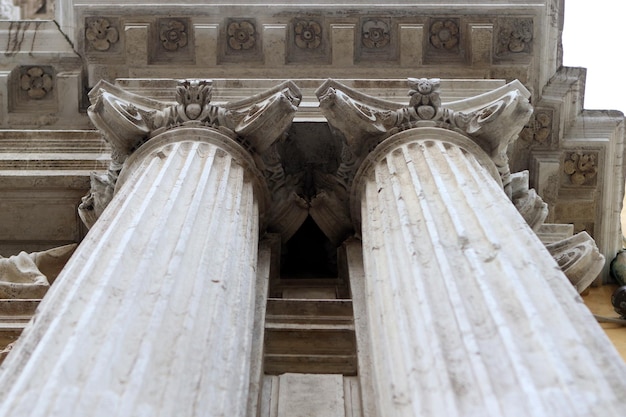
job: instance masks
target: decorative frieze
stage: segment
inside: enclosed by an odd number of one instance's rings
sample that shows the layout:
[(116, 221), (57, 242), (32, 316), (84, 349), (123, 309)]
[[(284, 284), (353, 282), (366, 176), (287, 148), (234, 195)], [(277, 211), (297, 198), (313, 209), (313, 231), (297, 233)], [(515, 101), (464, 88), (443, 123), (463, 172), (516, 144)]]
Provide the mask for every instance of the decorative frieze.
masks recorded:
[(46, 98), (53, 88), (54, 84), (54, 72), (52, 67), (44, 66), (32, 66), (28, 67), (20, 67), (20, 88), (29, 99), (40, 100)]
[(115, 18), (93, 17), (89, 17), (85, 19), (85, 38), (87, 41), (87, 50), (92, 50), (100, 52), (104, 52), (111, 51), (114, 45), (118, 44), (120, 38), (119, 31), (119, 19)]
[(597, 185), (598, 161), (599, 153), (596, 151), (577, 151), (575, 152), (569, 152), (565, 154), (563, 166), (563, 171), (566, 185), (583, 186), (588, 186), (593, 187)]

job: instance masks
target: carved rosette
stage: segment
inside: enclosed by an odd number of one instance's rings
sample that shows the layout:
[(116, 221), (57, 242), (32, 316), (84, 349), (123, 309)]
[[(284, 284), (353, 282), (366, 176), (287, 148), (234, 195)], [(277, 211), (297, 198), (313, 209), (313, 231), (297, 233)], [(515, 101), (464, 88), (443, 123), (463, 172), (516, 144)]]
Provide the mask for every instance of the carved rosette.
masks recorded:
[(159, 38), (161, 45), (165, 51), (174, 52), (188, 45), (188, 31), (186, 22), (178, 19), (159, 19)]
[(503, 19), (499, 21), (498, 41), (496, 45), (496, 55), (517, 54), (530, 52), (533, 38), (533, 20), (529, 18), (524, 19)]
[(54, 75), (52, 69), (48, 67), (32, 66), (30, 67), (24, 67), (20, 68), (20, 89), (25, 92), (28, 98), (36, 100), (40, 100), (46, 98), (53, 88), (54, 83), (53, 80)]
[(455, 50), (458, 46), (460, 38), (459, 23), (457, 19), (439, 19), (432, 22), (430, 26), (430, 44), (435, 48), (440, 50), (449, 51)]
[(244, 51), (254, 49), (258, 35), (257, 36), (255, 25), (251, 20), (242, 20), (240, 21), (232, 21), (227, 25), (228, 45), (229, 48), (235, 51)]
[(579, 151), (575, 152), (570, 152), (565, 155), (563, 171), (569, 183), (570, 184), (576, 186), (595, 186), (597, 182), (598, 164), (598, 152), (588, 151)]
[(531, 145), (545, 146), (550, 145), (552, 134), (552, 126), (553, 114), (551, 110), (539, 110), (534, 113), (533, 117), (529, 123), (520, 134), (520, 139), (521, 139)]
[(87, 18), (85, 22), (85, 37), (89, 46), (95, 50), (103, 52), (110, 50), (112, 46), (118, 42), (119, 38), (119, 32), (118, 30), (109, 18)]
[(361, 42), (364, 47), (370, 49), (376, 49), (383, 48), (389, 45), (391, 39), (389, 23), (383, 20), (373, 19), (363, 21), (361, 31)]
[(265, 92), (243, 100), (219, 106), (211, 104), (212, 82), (208, 80), (181, 80), (177, 88), (175, 104), (148, 99), (129, 92), (102, 80), (90, 93), (91, 106), (87, 109), (91, 120), (111, 145), (113, 161), (108, 173), (92, 175), (92, 190), (84, 197), (79, 209), (80, 216), (88, 227), (94, 223), (112, 199), (119, 173), (128, 157), (154, 137), (168, 130), (180, 127), (195, 127), (218, 130), (229, 137), (241, 147), (251, 153), (261, 172), (276, 169), (264, 165), (264, 155), (289, 127), (302, 97), (298, 89), (290, 80)]
[(312, 20), (296, 20), (294, 24), (294, 42), (297, 47), (301, 49), (316, 49), (320, 47), (322, 39), (322, 26), (318, 21)]

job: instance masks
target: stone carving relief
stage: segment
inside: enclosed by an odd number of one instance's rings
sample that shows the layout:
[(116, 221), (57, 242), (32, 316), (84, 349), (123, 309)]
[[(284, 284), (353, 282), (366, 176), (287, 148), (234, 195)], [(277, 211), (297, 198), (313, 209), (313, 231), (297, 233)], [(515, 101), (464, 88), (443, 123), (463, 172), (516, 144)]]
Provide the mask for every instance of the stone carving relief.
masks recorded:
[[(512, 199), (513, 189), (506, 151), (509, 143), (515, 139), (533, 112), (523, 86), (515, 81), (491, 93), (489, 97), (481, 96), (454, 103), (449, 107), (442, 104), (439, 94), (440, 79), (410, 78), (410, 99), (408, 107), (365, 95), (333, 80), (328, 80), (316, 92), (320, 102), (320, 109), (344, 144), (345, 149), (342, 153), (342, 160), (335, 179), (336, 187), (331, 187), (336, 194), (341, 190), (349, 190), (356, 170), (372, 149), (388, 137), (398, 132), (416, 127), (437, 127), (463, 132), (485, 151), (497, 168), (505, 190)], [(343, 213), (342, 222), (350, 217), (341, 206), (331, 208), (336, 213)], [(335, 197), (334, 201), (342, 201), (348, 198)], [(517, 195), (521, 202), (525, 200), (522, 195)], [(341, 225), (336, 224), (334, 229), (339, 229)], [(535, 209), (535, 199), (531, 205)]]
[(297, 19), (294, 24), (294, 41), (296, 46), (301, 49), (316, 49), (320, 47), (322, 40), (322, 26), (317, 20), (303, 20)]
[(508, 54), (530, 53), (533, 37), (533, 20), (529, 18), (525, 19), (502, 19), (498, 21), (499, 27), (498, 36), (498, 40), (496, 44), (496, 55), (500, 56)]
[(24, 67), (20, 68), (20, 89), (25, 92), (28, 98), (36, 100), (40, 100), (44, 98), (52, 91), (54, 83), (53, 80), (54, 75), (52, 69), (48, 67), (32, 66), (30, 67)]
[(605, 261), (604, 255), (600, 254), (595, 242), (587, 232), (581, 232), (571, 237), (545, 246), (557, 262), (559, 266), (579, 293), (582, 293), (586, 288), (590, 286), (600, 273), (604, 265)]
[(458, 47), (460, 38), (459, 23), (458, 19), (439, 19), (432, 21), (430, 28), (430, 43), (435, 49), (451, 51)]
[(218, 106), (211, 103), (212, 84), (210, 80), (180, 80), (176, 92), (176, 103), (157, 101), (134, 94), (101, 80), (90, 93), (91, 105), (88, 110), (90, 118), (112, 147), (112, 162), (108, 173), (92, 175), (92, 190), (84, 197), (79, 209), (80, 216), (88, 227), (92, 225), (109, 203), (113, 195), (118, 174), (128, 156), (150, 139), (166, 130), (182, 126), (190, 126), (216, 129), (231, 137), (251, 153), (262, 171), (274, 171), (271, 181), (277, 181), (277, 166), (265, 167), (263, 160), (272, 162), (272, 158), (263, 156), (289, 127), (301, 98), (300, 90), (290, 81), (284, 82), (269, 90), (246, 99)]
[(17, 6), (15, 6), (12, 0), (0, 0), (0, 19), (7, 20), (19, 20), (20, 16), (20, 8)]
[(107, 18), (87, 18), (85, 22), (85, 37), (90, 47), (101, 52), (109, 51), (113, 45), (117, 43), (119, 39), (119, 32), (116, 26), (113, 22), (117, 22), (113, 19)]
[(548, 215), (548, 206), (534, 189), (529, 189), (529, 173), (527, 170), (512, 174), (512, 199), (513, 203), (519, 212), (533, 230), (537, 232), (544, 223)]
[(35, 299), (43, 298), (50, 285), (58, 275), (76, 248), (76, 243), (41, 252), (29, 253), (23, 252), (7, 258), (0, 257), (0, 299), (28, 298)]
[(361, 35), (361, 41), (364, 47), (371, 49), (383, 48), (389, 45), (391, 37), (390, 34), (390, 26), (387, 21), (375, 19), (370, 19), (362, 22)]
[(187, 22), (180, 19), (160, 19), (158, 23), (159, 29), (159, 38), (161, 46), (167, 51), (173, 52), (185, 47), (188, 43)]
[(520, 134), (520, 139), (531, 145), (546, 146), (551, 144), (552, 128), (553, 112), (550, 110), (536, 110), (528, 126), (524, 128)]
[(570, 152), (565, 155), (563, 170), (569, 184), (577, 186), (596, 186), (598, 167), (598, 152), (590, 152), (578, 151), (576, 152)]
[(410, 89), (409, 94), (410, 98), (409, 105), (413, 107), (420, 118), (427, 120), (434, 119), (440, 111), (441, 105), (441, 100), (439, 95), (440, 79), (432, 79), (420, 78), (422, 79), (409, 78), (408, 80)]
[[(510, 174), (506, 152), (509, 143), (515, 140), (532, 113), (532, 109), (526, 97), (511, 83), (493, 92), (492, 101), (485, 104), (484, 98), (469, 99), (465, 100), (467, 110), (459, 111), (445, 106), (437, 107), (440, 101), (437, 91), (438, 79), (411, 79), (411, 105), (402, 107), (396, 104), (366, 96), (336, 82), (331, 80), (322, 85), (317, 91), (322, 112), (333, 126), (343, 134), (347, 144), (359, 159), (387, 137), (402, 130), (425, 125), (460, 130), (473, 139), (493, 160), (500, 173), (505, 190), (510, 194)], [(481, 103), (472, 108), (473, 103)]]
[(249, 50), (254, 49), (258, 35), (257, 36), (255, 24), (249, 20), (234, 20), (229, 22), (227, 27), (228, 43), (228, 47), (234, 51)]

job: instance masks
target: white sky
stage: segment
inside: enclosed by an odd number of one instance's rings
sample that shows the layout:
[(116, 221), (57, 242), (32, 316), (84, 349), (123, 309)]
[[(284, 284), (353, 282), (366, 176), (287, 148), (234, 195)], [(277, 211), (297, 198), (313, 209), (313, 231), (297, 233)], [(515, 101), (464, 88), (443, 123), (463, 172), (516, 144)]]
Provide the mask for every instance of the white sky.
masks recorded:
[(578, 66), (587, 68), (587, 75), (584, 108), (589, 109), (615, 109), (626, 113), (626, 48), (623, 41), (626, 22), (626, 0), (565, 0), (565, 18), (563, 38), (564, 58), (564, 66)]

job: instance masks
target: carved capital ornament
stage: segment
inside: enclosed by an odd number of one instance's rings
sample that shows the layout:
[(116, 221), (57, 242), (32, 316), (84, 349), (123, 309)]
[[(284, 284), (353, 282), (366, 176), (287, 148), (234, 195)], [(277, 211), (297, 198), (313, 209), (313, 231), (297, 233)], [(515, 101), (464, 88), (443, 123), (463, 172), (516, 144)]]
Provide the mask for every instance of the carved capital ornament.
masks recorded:
[(99, 82), (90, 93), (91, 105), (88, 110), (89, 117), (112, 147), (112, 162), (108, 173), (92, 175), (92, 188), (79, 207), (80, 216), (89, 228), (111, 201), (115, 189), (118, 175), (129, 156), (153, 138), (169, 130), (181, 128), (217, 129), (225, 137), (231, 138), (233, 144), (245, 150), (256, 162), (260, 171), (265, 171), (263, 156), (275, 141), (279, 139), (290, 126), (301, 99), (300, 90), (290, 81), (284, 82), (269, 90), (246, 99), (221, 105), (211, 104), (212, 84), (210, 80), (192, 80), (179, 80), (176, 92), (176, 102), (163, 102), (136, 95), (104, 81)]

